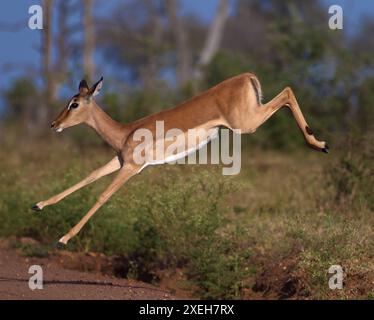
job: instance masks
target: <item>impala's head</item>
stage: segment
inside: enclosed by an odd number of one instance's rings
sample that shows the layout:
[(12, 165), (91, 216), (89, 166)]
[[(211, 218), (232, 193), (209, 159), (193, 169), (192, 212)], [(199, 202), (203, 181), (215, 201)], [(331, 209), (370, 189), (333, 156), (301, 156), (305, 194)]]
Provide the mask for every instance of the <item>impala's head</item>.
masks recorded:
[(50, 127), (56, 131), (56, 132), (60, 132), (69, 127), (71, 127), (87, 121), (89, 119), (94, 102), (93, 97), (97, 95), (100, 91), (102, 87), (103, 81), (103, 76), (101, 79), (90, 88), (85, 80), (82, 80), (79, 85), (79, 93), (72, 97), (65, 108), (62, 111), (52, 123)]

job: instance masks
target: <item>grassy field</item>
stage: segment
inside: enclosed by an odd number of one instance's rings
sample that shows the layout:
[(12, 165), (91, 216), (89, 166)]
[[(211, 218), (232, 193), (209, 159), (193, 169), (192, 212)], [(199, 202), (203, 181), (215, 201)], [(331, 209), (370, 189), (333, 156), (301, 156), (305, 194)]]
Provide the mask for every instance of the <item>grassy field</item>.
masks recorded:
[[(369, 137), (356, 139), (351, 138), (336, 146), (328, 156), (305, 148), (291, 153), (251, 150), (247, 146), (242, 154), (242, 170), (239, 175), (231, 177), (221, 175), (221, 168), (216, 166), (161, 166), (149, 168), (129, 181), (96, 215), (78, 236), (69, 243), (68, 250), (101, 252), (109, 256), (122, 256), (127, 265), (122, 276), (156, 283), (163, 282), (162, 274), (177, 272), (183, 275), (173, 285), (175, 290), (181, 289), (198, 298), (227, 298), (231, 299), (270, 298), (320, 299), (325, 298), (374, 298), (374, 243), (373, 148)], [(92, 170), (103, 164), (112, 157), (111, 151), (95, 144), (82, 150), (81, 145), (56, 137), (38, 142), (26, 139), (19, 143), (17, 149), (11, 148), (14, 142), (10, 136), (2, 143), (0, 159), (0, 237), (31, 237), (42, 243), (36, 248), (24, 245), (25, 254), (33, 255), (48, 254), (53, 251), (50, 246), (72, 227), (93, 204), (112, 177), (106, 177), (39, 213), (30, 211), (31, 205), (55, 194), (77, 182)], [(329, 266), (339, 264), (344, 269), (344, 289), (331, 291), (328, 286)]]

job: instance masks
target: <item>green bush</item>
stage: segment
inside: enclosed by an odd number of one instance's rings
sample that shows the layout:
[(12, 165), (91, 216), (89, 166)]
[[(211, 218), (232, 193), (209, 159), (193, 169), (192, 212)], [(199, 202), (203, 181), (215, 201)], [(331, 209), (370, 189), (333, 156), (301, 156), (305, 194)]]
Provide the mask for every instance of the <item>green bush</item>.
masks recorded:
[(374, 168), (373, 163), (374, 159), (373, 134), (369, 133), (364, 135), (351, 134), (347, 135), (341, 144), (340, 148), (343, 153), (341, 157), (325, 170), (328, 178), (328, 183), (333, 189), (335, 193), (335, 199), (338, 204), (347, 204), (368, 206), (370, 209), (374, 209), (374, 197), (372, 192), (374, 185)]

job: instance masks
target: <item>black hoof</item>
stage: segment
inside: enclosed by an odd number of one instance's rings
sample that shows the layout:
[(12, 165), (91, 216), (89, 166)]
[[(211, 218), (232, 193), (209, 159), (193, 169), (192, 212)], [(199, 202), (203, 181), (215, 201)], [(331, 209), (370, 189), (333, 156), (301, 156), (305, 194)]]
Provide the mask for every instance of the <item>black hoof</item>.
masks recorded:
[(35, 211), (41, 211), (42, 209), (36, 204), (34, 205), (33, 205), (31, 209)]
[(55, 245), (56, 249), (60, 249), (58, 250), (63, 249), (64, 249), (66, 245), (65, 244), (61, 242), (57, 242)]
[(321, 150), (325, 153), (329, 153), (329, 146), (326, 144), (324, 148)]

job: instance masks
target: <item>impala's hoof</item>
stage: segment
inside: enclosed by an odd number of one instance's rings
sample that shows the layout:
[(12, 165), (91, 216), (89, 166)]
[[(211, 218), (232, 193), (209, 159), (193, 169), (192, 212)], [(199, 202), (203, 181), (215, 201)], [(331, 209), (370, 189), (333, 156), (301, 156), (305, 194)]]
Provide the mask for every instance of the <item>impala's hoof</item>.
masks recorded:
[(35, 211), (40, 211), (43, 209), (41, 208), (36, 204), (34, 205), (33, 205), (31, 209)]
[(325, 153), (329, 153), (329, 146), (326, 144), (324, 148), (321, 150)]
[(56, 249), (60, 249), (58, 250), (64, 249), (66, 245), (63, 243), (59, 241), (59, 243), (58, 241), (55, 245)]

